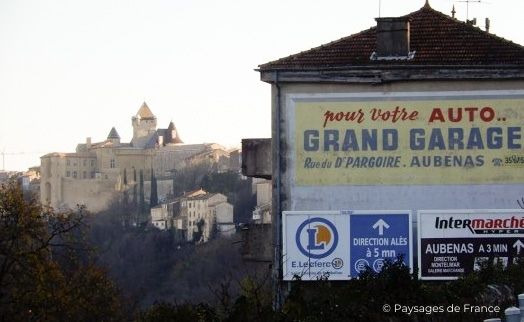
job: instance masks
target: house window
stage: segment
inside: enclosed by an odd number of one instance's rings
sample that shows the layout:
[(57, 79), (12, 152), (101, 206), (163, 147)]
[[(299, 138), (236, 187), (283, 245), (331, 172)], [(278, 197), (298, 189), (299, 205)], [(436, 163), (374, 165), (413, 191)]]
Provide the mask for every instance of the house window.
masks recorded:
[(83, 171), (83, 179), (86, 179), (87, 177), (87, 172), (85, 171)]
[(95, 173), (93, 170), (91, 173), (91, 178), (95, 178)]
[(94, 167), (95, 161), (96, 160), (91, 160), (91, 167)]
[(87, 161), (85, 158), (83, 161), (83, 165), (84, 167), (87, 166)]
[(116, 160), (112, 159), (110, 161), (110, 168), (115, 168), (115, 161)]
[(73, 171), (73, 178), (75, 178), (76, 180), (77, 176), (77, 171)]
[(66, 177), (70, 177), (70, 171), (66, 171)]
[(70, 160), (68, 160), (70, 159), (66, 160), (66, 165), (68, 165), (69, 167), (70, 163)]

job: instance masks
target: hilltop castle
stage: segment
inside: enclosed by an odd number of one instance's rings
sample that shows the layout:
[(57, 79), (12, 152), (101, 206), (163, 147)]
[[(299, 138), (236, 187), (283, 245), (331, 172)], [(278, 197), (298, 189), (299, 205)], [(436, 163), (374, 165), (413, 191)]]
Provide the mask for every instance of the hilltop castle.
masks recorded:
[[(172, 176), (173, 172), (182, 168), (204, 162), (212, 163), (219, 170), (225, 170), (230, 168), (229, 155), (225, 148), (217, 144), (184, 144), (173, 122), (170, 122), (166, 129), (157, 129), (157, 119), (145, 102), (132, 118), (133, 137), (130, 143), (122, 143), (119, 134), (114, 127), (110, 130), (106, 140), (101, 142), (92, 143), (91, 138), (87, 138), (85, 143), (78, 144), (75, 153), (50, 153), (41, 157), (41, 177), (40, 196), (42, 204), (49, 205), (55, 208), (72, 208), (79, 204), (86, 205), (89, 211), (99, 211), (107, 208), (114, 199), (125, 189), (136, 184), (139, 172), (143, 172), (144, 180), (150, 181), (152, 170), (158, 179), (158, 189), (159, 197), (172, 193), (172, 179), (162, 181), (162, 179)], [(149, 182), (144, 185), (147, 191)]]

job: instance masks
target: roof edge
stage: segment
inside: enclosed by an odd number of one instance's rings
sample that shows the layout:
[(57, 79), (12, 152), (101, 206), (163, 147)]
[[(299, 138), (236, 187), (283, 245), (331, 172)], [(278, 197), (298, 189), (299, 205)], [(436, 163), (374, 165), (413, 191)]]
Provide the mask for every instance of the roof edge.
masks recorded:
[(367, 83), (376, 84), (393, 82), (398, 81), (435, 81), (444, 80), (448, 81), (457, 80), (490, 80), (495, 77), (501, 80), (515, 80), (524, 79), (524, 66), (510, 67), (503, 69), (499, 68), (465, 67), (449, 66), (449, 68), (421, 66), (402, 66), (402, 68), (390, 68), (381, 70), (368, 68), (366, 69), (348, 69), (314, 70), (261, 71), (261, 80), (271, 84), (278, 83), (338, 83), (342, 84), (353, 83)]

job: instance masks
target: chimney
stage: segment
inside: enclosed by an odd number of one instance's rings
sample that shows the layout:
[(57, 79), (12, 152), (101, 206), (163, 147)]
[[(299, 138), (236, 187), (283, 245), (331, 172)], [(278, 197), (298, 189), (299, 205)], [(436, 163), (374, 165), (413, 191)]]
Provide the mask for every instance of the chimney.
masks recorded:
[(485, 28), (486, 32), (490, 33), (489, 32), (490, 28), (490, 20), (489, 18), (485, 18)]
[(90, 149), (91, 147), (91, 137), (87, 137), (86, 140), (86, 145), (87, 149)]
[(377, 23), (376, 40), (376, 55), (379, 57), (407, 57), (410, 53), (410, 23), (408, 17), (391, 17), (387, 18), (376, 18)]

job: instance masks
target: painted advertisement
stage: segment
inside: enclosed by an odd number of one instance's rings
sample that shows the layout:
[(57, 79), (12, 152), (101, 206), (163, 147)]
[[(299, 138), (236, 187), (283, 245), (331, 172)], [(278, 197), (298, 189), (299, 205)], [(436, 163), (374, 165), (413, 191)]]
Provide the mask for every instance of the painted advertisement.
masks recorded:
[(484, 93), (472, 92), (405, 93), (394, 95), (347, 94), (343, 97), (324, 97), (293, 100), (292, 107), (294, 153), (295, 185), (300, 186), (356, 185), (435, 185), (458, 184), (508, 184), (524, 182), (524, 160), (522, 123), (524, 125), (524, 91)]
[(516, 262), (518, 258), (524, 257), (524, 211), (520, 210), (444, 210), (440, 211), (418, 211), (418, 255), (419, 278), (426, 280), (444, 280), (455, 279), (465, 274), (479, 269), (486, 262), (498, 263), (504, 267)]

